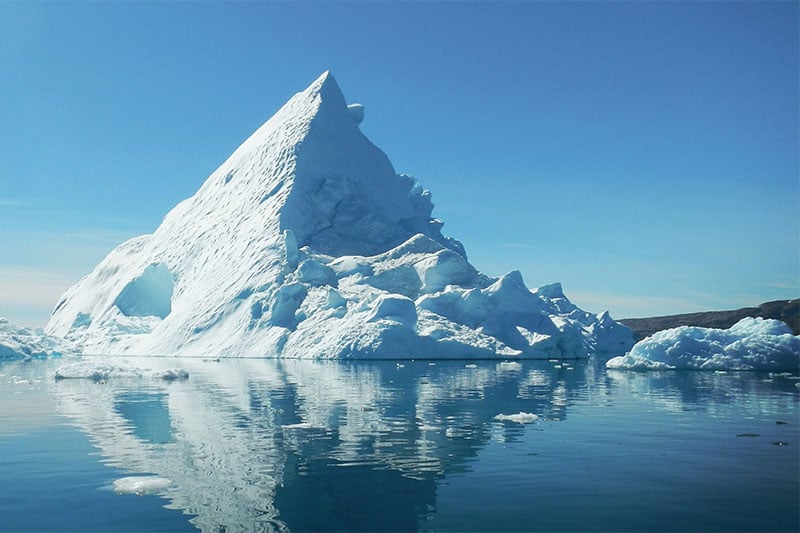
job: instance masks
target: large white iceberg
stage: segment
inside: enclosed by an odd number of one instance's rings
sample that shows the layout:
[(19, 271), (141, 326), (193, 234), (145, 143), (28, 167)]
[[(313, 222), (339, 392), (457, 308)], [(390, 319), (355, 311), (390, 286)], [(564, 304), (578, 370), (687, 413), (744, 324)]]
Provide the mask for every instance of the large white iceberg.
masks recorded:
[(720, 329), (685, 326), (661, 331), (637, 343), (626, 355), (613, 358), (606, 362), (607, 368), (616, 369), (651, 370), (689, 369), (712, 370), (783, 370), (800, 371), (800, 337), (793, 335), (791, 329), (784, 323), (778, 320), (748, 317), (741, 320), (728, 329)]
[(623, 353), (633, 344), (630, 330), (607, 317), (583, 312), (566, 299), (557, 284), (530, 292), (518, 271), (494, 279), (478, 272), (468, 261), (462, 244), (441, 234), (442, 222), (432, 217), (431, 195), (411, 177), (396, 173), (387, 157), (359, 131), (364, 106), (348, 106), (333, 77), (327, 71), (305, 90), (297, 94), (249, 138), (206, 181), (195, 195), (176, 206), (153, 234), (134, 238), (114, 249), (93, 271), (62, 295), (45, 330), (71, 340), (91, 354), (264, 356), (310, 358), (363, 357), (395, 358), (436, 357), (465, 358), (498, 356), (580, 358), (596, 352)]

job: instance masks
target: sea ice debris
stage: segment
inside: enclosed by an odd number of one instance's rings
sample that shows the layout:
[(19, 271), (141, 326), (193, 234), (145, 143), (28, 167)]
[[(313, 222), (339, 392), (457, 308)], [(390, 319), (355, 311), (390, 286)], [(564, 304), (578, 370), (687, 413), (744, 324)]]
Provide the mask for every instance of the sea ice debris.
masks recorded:
[(532, 423), (538, 420), (539, 416), (535, 414), (531, 413), (523, 412), (519, 412), (519, 413), (507, 415), (508, 414), (499, 414), (494, 417), (494, 420), (511, 422), (521, 424), (525, 424)]
[(116, 479), (113, 484), (114, 490), (117, 494), (134, 494), (140, 496), (162, 492), (171, 486), (174, 483), (169, 479), (156, 476), (133, 476)]

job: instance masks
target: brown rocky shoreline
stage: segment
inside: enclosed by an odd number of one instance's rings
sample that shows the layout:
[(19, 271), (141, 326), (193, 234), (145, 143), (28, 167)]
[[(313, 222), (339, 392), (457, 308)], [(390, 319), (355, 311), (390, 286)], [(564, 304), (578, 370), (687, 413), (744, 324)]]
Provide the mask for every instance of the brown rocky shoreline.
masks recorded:
[(694, 326), (726, 329), (745, 317), (760, 317), (780, 320), (789, 325), (795, 335), (800, 335), (800, 298), (791, 300), (782, 300), (763, 303), (756, 307), (748, 307), (735, 310), (702, 312), (655, 317), (643, 318), (629, 318), (618, 320), (633, 330), (635, 340), (640, 340), (658, 331), (681, 326)]

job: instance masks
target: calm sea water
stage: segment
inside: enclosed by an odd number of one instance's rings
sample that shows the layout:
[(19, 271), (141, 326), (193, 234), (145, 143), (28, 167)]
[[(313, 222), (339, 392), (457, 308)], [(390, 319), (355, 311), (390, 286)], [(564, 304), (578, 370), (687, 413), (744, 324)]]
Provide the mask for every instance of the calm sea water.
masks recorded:
[[(80, 380), (53, 380), (53, 371), (67, 360), (3, 363), (0, 371), (0, 531), (151, 531), (367, 530), (440, 531), (798, 531), (800, 527), (800, 391), (797, 376), (772, 376), (762, 373), (636, 373), (608, 371), (591, 361), (560, 364), (545, 362), (327, 362), (266, 360), (112, 359), (119, 364), (155, 369), (179, 366), (189, 371), (189, 380), (169, 383), (148, 379), (117, 379), (102, 383)], [(153, 495), (115, 494), (113, 481), (127, 476), (160, 476), (173, 484)], [(539, 420), (525, 424), (494, 419), (498, 414), (535, 413)]]

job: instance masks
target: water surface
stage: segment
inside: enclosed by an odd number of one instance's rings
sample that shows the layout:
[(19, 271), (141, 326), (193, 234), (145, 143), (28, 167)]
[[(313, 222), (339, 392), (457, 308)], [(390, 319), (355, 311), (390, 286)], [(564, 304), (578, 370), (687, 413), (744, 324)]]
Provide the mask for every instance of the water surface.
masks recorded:
[[(797, 531), (800, 527), (800, 401), (797, 377), (750, 373), (667, 372), (657, 373), (608, 372), (594, 362), (343, 362), (113, 358), (114, 363), (154, 369), (180, 366), (190, 373), (187, 381), (166, 382), (150, 379), (117, 379), (102, 383), (82, 380), (52, 380), (53, 371), (67, 360), (0, 364), (0, 522), (5, 530), (172, 530), (191, 529), (238, 531), (278, 530), (567, 531)], [(170, 479), (173, 485), (155, 495), (116, 495), (111, 485), (117, 478), (147, 475)], [(498, 414), (538, 414), (536, 422), (525, 424), (494, 420)]]

